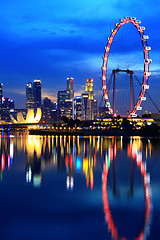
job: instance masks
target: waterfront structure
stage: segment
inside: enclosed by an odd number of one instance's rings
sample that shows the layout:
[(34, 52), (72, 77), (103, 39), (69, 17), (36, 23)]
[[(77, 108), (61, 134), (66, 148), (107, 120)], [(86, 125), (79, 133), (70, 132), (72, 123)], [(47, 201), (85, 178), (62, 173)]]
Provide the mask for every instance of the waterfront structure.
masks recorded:
[(33, 93), (32, 82), (29, 82), (26, 86), (26, 107), (27, 111), (28, 109), (32, 109), (33, 107)]
[(36, 110), (37, 108), (41, 108), (41, 84), (42, 84), (41, 80), (37, 79), (36, 78), (33, 82), (33, 97), (34, 109)]
[(41, 108), (37, 108), (37, 111), (35, 116), (34, 113), (34, 109), (29, 109), (27, 113), (26, 117), (25, 119), (22, 113), (23, 112), (18, 112), (16, 118), (11, 114), (10, 113), (10, 117), (13, 123), (15, 124), (19, 124), (34, 123), (38, 123), (40, 121), (42, 114)]
[(82, 96), (77, 96), (74, 98), (73, 107), (73, 119), (77, 119), (82, 120)]

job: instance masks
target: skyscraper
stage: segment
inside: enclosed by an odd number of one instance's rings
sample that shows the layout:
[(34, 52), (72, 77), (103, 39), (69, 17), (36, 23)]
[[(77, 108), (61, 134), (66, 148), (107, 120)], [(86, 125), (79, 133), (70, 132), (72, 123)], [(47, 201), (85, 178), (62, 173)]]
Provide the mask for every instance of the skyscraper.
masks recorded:
[(88, 93), (89, 97), (89, 107), (88, 105), (89, 109), (89, 113), (88, 120), (94, 120), (94, 100), (93, 85), (93, 79), (86, 79), (85, 92)]
[(86, 93), (82, 93), (82, 120), (90, 120), (89, 117), (89, 93), (85, 92)]
[(66, 99), (70, 99), (70, 94), (69, 90), (66, 90), (62, 91), (58, 91), (57, 96), (57, 109), (60, 110), (64, 110), (65, 105), (65, 101)]
[(70, 92), (70, 99), (72, 99), (72, 101), (74, 97), (73, 84), (73, 80), (75, 80), (71, 77), (70, 77), (68, 78), (67, 79), (67, 90), (71, 91)]
[(33, 107), (33, 93), (32, 84), (30, 81), (26, 86), (26, 109), (29, 110), (27, 109), (32, 109)]
[(4, 120), (10, 120), (10, 113), (14, 111), (14, 102), (13, 100), (9, 98), (4, 98), (3, 96), (2, 100), (2, 104), (1, 113), (2, 113), (1, 115), (1, 119)]
[(82, 120), (82, 96), (77, 96), (74, 98), (73, 107), (73, 119), (77, 119)]
[(85, 91), (89, 93), (89, 100), (93, 100), (94, 99), (93, 88), (93, 79), (86, 79)]
[(42, 84), (40, 80), (39, 79), (35, 79), (33, 82), (33, 95), (34, 109), (41, 108), (41, 84)]

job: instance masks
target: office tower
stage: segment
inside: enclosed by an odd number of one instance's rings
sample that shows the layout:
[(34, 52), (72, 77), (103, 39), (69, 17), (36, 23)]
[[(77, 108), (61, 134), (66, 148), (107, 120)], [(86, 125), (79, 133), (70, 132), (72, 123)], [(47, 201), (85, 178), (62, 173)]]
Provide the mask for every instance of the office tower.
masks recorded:
[(42, 84), (40, 80), (39, 79), (35, 79), (33, 82), (33, 95), (34, 109), (41, 108), (41, 84)]
[(87, 92), (89, 96), (89, 113), (88, 120), (94, 120), (94, 100), (93, 85), (93, 79), (86, 79), (85, 92)]
[(72, 101), (74, 97), (73, 84), (73, 80), (75, 80), (71, 77), (70, 77), (68, 78), (67, 79), (67, 90), (71, 91), (70, 92), (70, 99), (72, 99)]
[(52, 114), (53, 116), (52, 112), (55, 111), (56, 111), (56, 105), (55, 101), (54, 104), (49, 98), (45, 97), (43, 100), (43, 112), (42, 121), (45, 122), (52, 122), (53, 118), (52, 120)]
[(58, 91), (57, 96), (57, 109), (60, 110), (64, 110), (65, 105), (65, 101), (66, 99), (70, 99), (70, 91), (69, 90), (66, 90), (62, 91)]
[(64, 109), (64, 115), (69, 118), (72, 118), (73, 116), (73, 100), (71, 99), (67, 99), (65, 100)]
[(14, 101), (9, 98), (4, 98), (3, 96), (2, 101), (2, 112), (1, 119), (4, 120), (10, 120), (10, 113), (13, 112), (14, 112)]
[(89, 117), (89, 93), (85, 92), (87, 93), (82, 93), (82, 120), (90, 120)]
[(77, 96), (74, 98), (73, 107), (73, 119), (77, 119), (82, 120), (82, 96)]
[(89, 93), (89, 100), (93, 100), (94, 99), (93, 88), (93, 79), (86, 79), (85, 91)]
[(30, 81), (26, 86), (26, 109), (29, 110), (27, 109), (32, 109), (33, 107), (33, 91), (32, 84)]

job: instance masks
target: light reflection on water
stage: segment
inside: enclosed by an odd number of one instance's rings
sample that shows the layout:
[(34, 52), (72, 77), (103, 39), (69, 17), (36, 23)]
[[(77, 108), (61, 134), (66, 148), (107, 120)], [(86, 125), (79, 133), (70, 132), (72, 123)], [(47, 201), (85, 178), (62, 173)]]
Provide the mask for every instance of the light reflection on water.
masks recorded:
[[(103, 222), (104, 226), (97, 226), (97, 233), (101, 231), (102, 235), (107, 236), (100, 239), (154, 239), (155, 234), (151, 233), (152, 205), (153, 207), (151, 189), (152, 179), (147, 164), (151, 167), (150, 161), (157, 156), (157, 145), (160, 144), (160, 140), (144, 139), (137, 137), (126, 138), (120, 137), (104, 137), (94, 136), (90, 137), (50, 136), (38, 136), (20, 135), (18, 136), (1, 136), (0, 141), (1, 150), (0, 153), (1, 158), (0, 165), (0, 170), (1, 180), (0, 191), (3, 184), (10, 175), (13, 169), (16, 177), (17, 171), (24, 171), (24, 179), (21, 179), (22, 183), (25, 178), (24, 193), (27, 186), (33, 186), (31, 187), (39, 190), (43, 199), (43, 184), (46, 185), (47, 174), (52, 173), (52, 175), (65, 171), (65, 179), (63, 186), (63, 190), (60, 186), (54, 189), (54, 194), (62, 191), (61, 199), (67, 195), (63, 192), (67, 190), (70, 198), (71, 205), (68, 206), (69, 211), (72, 211), (72, 205), (74, 201), (74, 196), (78, 195), (78, 187), (80, 187), (81, 194), (79, 206), (83, 207), (82, 202), (85, 197), (91, 203), (93, 199), (89, 199), (91, 195), (85, 189), (95, 193), (98, 199), (101, 199), (101, 210), (105, 218), (95, 220), (94, 224), (99, 221)], [(131, 210), (137, 214), (129, 217), (133, 220), (124, 220), (128, 225), (122, 228), (123, 216)], [(86, 239), (98, 239), (98, 237), (93, 238), (88, 231)], [(58, 174), (57, 180), (64, 177)], [(126, 221), (133, 223), (131, 228)], [(160, 183), (156, 179), (155, 184)], [(58, 239), (70, 239), (62, 237)], [(52, 191), (49, 187), (48, 192)], [(134, 228), (134, 221), (136, 223)], [(107, 227), (105, 226), (106, 221)]]

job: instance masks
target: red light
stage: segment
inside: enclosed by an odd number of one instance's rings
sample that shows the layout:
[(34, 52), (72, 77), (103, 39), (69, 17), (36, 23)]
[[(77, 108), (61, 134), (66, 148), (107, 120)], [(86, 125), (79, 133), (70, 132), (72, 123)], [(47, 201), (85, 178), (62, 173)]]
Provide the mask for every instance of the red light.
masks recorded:
[(5, 154), (3, 152), (1, 160), (1, 170), (3, 171), (5, 168)]

